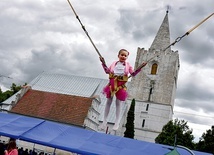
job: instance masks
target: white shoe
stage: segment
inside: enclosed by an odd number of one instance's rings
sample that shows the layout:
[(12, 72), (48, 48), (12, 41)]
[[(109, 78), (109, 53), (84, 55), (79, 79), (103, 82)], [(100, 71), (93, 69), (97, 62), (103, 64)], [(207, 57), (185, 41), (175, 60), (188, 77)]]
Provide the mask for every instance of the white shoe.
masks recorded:
[(106, 130), (107, 125), (108, 124), (103, 122), (101, 125), (99, 125), (98, 129), (101, 130)]
[(118, 131), (119, 126), (120, 125), (116, 123), (116, 125), (115, 123), (112, 129), (116, 131), (117, 129)]

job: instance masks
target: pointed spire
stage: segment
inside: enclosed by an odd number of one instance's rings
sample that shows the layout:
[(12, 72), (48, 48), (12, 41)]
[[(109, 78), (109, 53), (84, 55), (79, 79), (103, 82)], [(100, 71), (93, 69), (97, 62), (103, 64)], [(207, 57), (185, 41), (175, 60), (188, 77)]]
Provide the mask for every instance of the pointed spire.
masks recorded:
[[(165, 49), (169, 44), (170, 46), (170, 35), (169, 28), (168, 15), (168, 11), (167, 9), (166, 14), (162, 23), (160, 27), (152, 44), (150, 48), (150, 50), (161, 50)], [(170, 47), (169, 49), (171, 50)]]

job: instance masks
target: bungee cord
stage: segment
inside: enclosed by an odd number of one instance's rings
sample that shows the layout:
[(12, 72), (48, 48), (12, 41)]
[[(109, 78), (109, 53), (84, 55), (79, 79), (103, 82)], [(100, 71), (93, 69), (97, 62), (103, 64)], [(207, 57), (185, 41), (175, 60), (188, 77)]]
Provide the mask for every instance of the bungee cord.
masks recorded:
[(207, 20), (212, 16), (214, 15), (214, 13), (211, 14), (200, 22), (195, 26), (188, 31), (183, 35), (181, 37), (177, 37), (173, 43), (172, 43), (163, 50), (164, 51), (170, 47), (175, 45), (177, 42), (181, 41), (184, 37), (188, 35), (194, 30)]
[[(79, 17), (73, 7), (70, 1), (68, 0), (67, 0), (72, 10), (80, 24), (85, 33), (89, 39), (91, 43), (95, 49), (100, 58), (103, 58), (99, 51), (95, 45), (93, 41), (90, 36), (85, 27), (82, 23)], [(105, 63), (104, 58), (103, 60), (104, 65)]]
[[(106, 64), (104, 58), (102, 56), (92, 40), (87, 31), (85, 28), (85, 27), (82, 23), (79, 17), (73, 7), (70, 1), (71, 0), (67, 0), (72, 10), (80, 24), (82, 28), (86, 34), (96, 51), (100, 58), (100, 59), (104, 64), (105, 66)], [(188, 35), (194, 30), (207, 20), (212, 16), (214, 15), (214, 13), (211, 14), (196, 25), (188, 31), (183, 35), (179, 37), (176, 38), (174, 42), (173, 42), (164, 49), (163, 48), (163, 52), (164, 52), (169, 48), (172, 46), (173, 46), (177, 43), (181, 41), (184, 37)], [(161, 54), (158, 53), (156, 54), (145, 62), (146, 63), (150, 62), (150, 61)], [(138, 66), (136, 70), (143, 68), (145, 65), (144, 63), (142, 64), (139, 66)], [(129, 77), (131, 77), (130, 75)]]

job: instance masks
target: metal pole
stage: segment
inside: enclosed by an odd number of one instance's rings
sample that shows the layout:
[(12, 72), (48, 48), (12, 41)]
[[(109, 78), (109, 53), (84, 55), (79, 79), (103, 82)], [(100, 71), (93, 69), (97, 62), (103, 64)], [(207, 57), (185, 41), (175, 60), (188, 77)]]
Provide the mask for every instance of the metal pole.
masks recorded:
[(214, 13), (211, 14), (206, 18), (199, 23), (187, 32), (187, 35), (190, 33), (199, 26), (212, 16), (214, 15)]
[(191, 150), (183, 146), (179, 145), (177, 145), (178, 148), (182, 148), (186, 150), (192, 154), (193, 155), (195, 155)]

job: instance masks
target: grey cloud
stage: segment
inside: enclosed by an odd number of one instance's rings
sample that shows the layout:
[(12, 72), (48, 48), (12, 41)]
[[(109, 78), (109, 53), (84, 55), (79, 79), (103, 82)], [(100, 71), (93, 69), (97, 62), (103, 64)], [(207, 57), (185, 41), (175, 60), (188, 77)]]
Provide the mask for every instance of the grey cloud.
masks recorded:
[[(163, 18), (165, 14), (164, 13), (160, 20), (157, 16), (158, 14), (147, 13), (148, 16), (145, 16), (143, 10), (119, 10), (120, 14), (120, 17), (117, 22), (119, 27), (120, 27), (120, 35), (124, 36), (124, 37), (130, 34), (133, 40), (137, 42), (142, 42), (142, 41), (150, 36), (154, 36), (155, 37), (156, 32), (157, 32), (161, 22), (162, 22)], [(161, 21), (157, 22), (155, 22), (159, 20)], [(151, 14), (151, 16), (148, 15), (148, 14)], [(152, 21), (151, 19), (152, 17)]]
[[(191, 77), (189, 81), (185, 81), (187, 82), (186, 85), (182, 85), (182, 83), (179, 87), (179, 88), (177, 92), (177, 97), (178, 99), (182, 99), (194, 101), (198, 100), (201, 101), (209, 101), (214, 100), (214, 93), (211, 88), (207, 88), (207, 86), (200, 86), (201, 82), (194, 79), (195, 74), (194, 76), (193, 74), (192, 79)], [(197, 85), (196, 83), (199, 82), (198, 84), (200, 85)]]
[[(34, 48), (31, 52), (31, 56), (30, 58), (21, 60), (14, 65), (22, 69), (23, 74), (30, 75), (27, 78), (29, 82), (39, 74), (44, 71), (62, 70), (70, 72), (70, 74), (85, 75), (89, 74), (90, 73), (96, 75), (95, 73), (100, 73), (98, 72), (97, 72), (96, 68), (90, 66), (97, 66), (99, 62), (98, 56), (94, 56), (96, 55), (93, 53), (89, 53), (92, 51), (88, 51), (88, 47), (80, 45), (81, 46), (73, 46), (69, 51), (58, 45), (52, 46), (54, 45), (50, 45), (45, 48), (41, 50), (35, 49)], [(100, 68), (101, 70), (101, 66), (100, 64)]]
[(183, 60), (190, 62), (188, 63), (195, 64), (199, 63), (203, 64), (207, 62), (205, 61), (210, 58), (214, 57), (213, 46), (214, 48), (213, 44), (210, 44), (208, 40), (209, 38), (204, 37), (203, 39), (203, 36), (199, 38), (191, 38), (191, 41), (190, 39), (186, 39), (185, 42), (182, 42), (181, 45), (182, 46), (181, 51), (183, 51), (181, 56)]
[(174, 116), (175, 118), (179, 118), (179, 120), (190, 120), (186, 122), (196, 123), (194, 124), (209, 125), (209, 126), (214, 125), (210, 122), (212, 122), (212, 117), (207, 116), (207, 117), (200, 115), (194, 114), (196, 115), (185, 113), (180, 112), (179, 114), (179, 112), (175, 112)]

